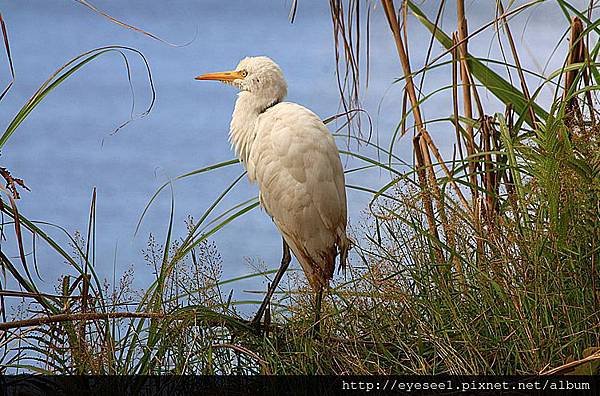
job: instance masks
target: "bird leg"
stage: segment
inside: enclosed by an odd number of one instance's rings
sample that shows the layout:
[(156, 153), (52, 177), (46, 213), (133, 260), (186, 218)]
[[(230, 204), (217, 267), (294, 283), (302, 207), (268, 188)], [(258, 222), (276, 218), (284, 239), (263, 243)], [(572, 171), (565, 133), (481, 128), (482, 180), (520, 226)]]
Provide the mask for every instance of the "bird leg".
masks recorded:
[(291, 254), (290, 249), (285, 240), (282, 237), (283, 243), (283, 255), (280, 267), (268, 289), (267, 293), (252, 322), (251, 322), (253, 326), (259, 326), (263, 316), (270, 303), (272, 296), (283, 276), (289, 265), (291, 261)]
[(312, 332), (313, 336), (317, 338), (320, 338), (320, 329), (321, 311), (323, 292), (323, 288), (321, 287), (317, 292), (315, 298), (315, 318), (313, 327)]

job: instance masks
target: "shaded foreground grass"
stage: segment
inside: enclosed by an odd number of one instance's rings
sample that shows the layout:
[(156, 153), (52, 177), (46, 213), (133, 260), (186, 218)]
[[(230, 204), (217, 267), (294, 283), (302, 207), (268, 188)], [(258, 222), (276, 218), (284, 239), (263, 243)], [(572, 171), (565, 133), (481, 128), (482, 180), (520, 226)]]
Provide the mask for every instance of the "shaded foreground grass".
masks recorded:
[[(600, 143), (596, 92), (600, 79), (595, 61), (600, 47), (597, 41), (599, 21), (565, 1), (557, 1), (568, 22), (570, 41), (564, 65), (531, 88), (510, 31), (510, 18), (536, 4), (497, 1), (497, 14), (484, 29), (498, 28), (498, 38), (506, 47), (505, 58), (494, 62), (507, 67), (506, 77), (491, 69), (491, 62), (470, 55), (468, 44), (478, 33), (469, 33), (463, 1), (441, 4), (436, 16), (451, 11), (457, 14), (456, 34), (449, 34), (413, 2), (383, 1), (377, 11), (389, 30), (403, 74), (399, 81), (406, 93), (397, 133), (387, 147), (375, 147), (386, 159), (368, 157), (353, 149), (345, 152), (355, 160), (390, 173), (389, 182), (377, 190), (354, 186), (373, 195), (366, 221), (355, 233), (354, 265), (345, 278), (334, 284), (324, 301), (320, 338), (310, 337), (313, 308), (307, 286), (293, 276), (274, 304), (267, 334), (254, 334), (236, 307), (251, 302), (234, 300), (225, 289), (241, 279), (222, 280), (219, 254), (208, 238), (239, 216), (259, 206), (255, 198), (216, 215), (219, 203), (244, 175), (239, 176), (197, 220), (189, 218), (185, 235), (179, 239), (171, 216), (165, 241), (159, 243), (151, 236), (145, 256), (157, 279), (140, 294), (130, 288), (132, 273), (125, 273), (119, 285), (107, 286), (96, 277), (92, 257), (95, 203), (92, 199), (88, 233), (72, 239), (73, 256), (46, 235), (40, 226), (17, 214), (16, 205), (3, 205), (2, 212), (15, 221), (15, 239), (24, 229), (39, 235), (72, 265), (75, 275), (65, 276), (55, 293), (40, 293), (31, 275), (1, 254), (4, 271), (20, 283), (21, 292), (3, 290), (3, 296), (35, 302), (26, 306), (25, 322), (2, 322), (3, 369), (51, 373), (127, 374), (165, 373), (364, 374), (416, 373), (421, 374), (512, 374), (557, 372), (597, 373), (600, 362)], [(360, 1), (331, 2), (331, 7), (343, 104), (350, 110), (359, 105), (362, 70), (360, 66), (367, 37), (360, 29), (366, 22)], [(420, 94), (419, 79), (438, 67), (447, 68), (449, 84), (441, 92), (452, 97), (452, 114), (445, 120), (429, 121), (421, 114), (429, 96)], [(418, 22), (429, 30), (443, 52), (415, 71), (409, 57), (410, 25)], [(443, 158), (427, 128), (435, 122), (443, 122), (456, 136), (453, 159)], [(408, 172), (399, 167), (394, 147), (400, 137), (411, 132), (415, 162)], [(237, 162), (228, 161), (185, 174), (183, 178), (211, 172)], [(556, 93), (551, 104), (537, 103), (542, 89), (549, 86)], [(349, 131), (359, 127), (360, 112), (347, 111)], [(19, 122), (38, 104), (32, 101), (15, 119)], [(18, 123), (0, 138), (0, 146), (14, 132)], [(495, 99), (482, 100), (484, 90)], [(485, 111), (502, 105), (503, 112)], [(262, 277), (270, 273), (255, 273), (247, 277)]]

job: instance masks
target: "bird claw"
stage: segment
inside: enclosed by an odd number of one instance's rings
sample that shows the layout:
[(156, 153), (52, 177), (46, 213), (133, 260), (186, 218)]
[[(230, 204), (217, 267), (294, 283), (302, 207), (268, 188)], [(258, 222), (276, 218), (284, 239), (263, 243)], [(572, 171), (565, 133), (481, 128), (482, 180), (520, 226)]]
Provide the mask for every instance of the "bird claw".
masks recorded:
[(250, 323), (250, 325), (253, 331), (258, 335), (262, 335), (262, 326), (260, 318), (255, 317)]
[(259, 336), (266, 335), (268, 335), (268, 331), (270, 324), (270, 316), (269, 314), (265, 312), (264, 317), (265, 318), (264, 322), (263, 322), (261, 317), (255, 316), (251, 322), (250, 321), (250, 326), (255, 334)]

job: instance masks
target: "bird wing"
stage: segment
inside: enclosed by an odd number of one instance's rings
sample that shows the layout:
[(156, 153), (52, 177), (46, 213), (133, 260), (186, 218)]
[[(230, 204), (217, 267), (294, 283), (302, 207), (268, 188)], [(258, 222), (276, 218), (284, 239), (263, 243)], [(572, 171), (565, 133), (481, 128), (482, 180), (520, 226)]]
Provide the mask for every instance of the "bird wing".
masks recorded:
[(316, 289), (326, 286), (333, 275), (335, 258), (341, 245), (346, 245), (346, 222), (347, 214), (344, 175), (339, 153), (331, 134), (320, 119), (308, 109), (292, 103), (281, 103), (268, 110), (259, 117), (256, 134), (247, 165), (250, 177), (259, 184), (261, 204), (274, 221), (297, 258), (312, 286)]

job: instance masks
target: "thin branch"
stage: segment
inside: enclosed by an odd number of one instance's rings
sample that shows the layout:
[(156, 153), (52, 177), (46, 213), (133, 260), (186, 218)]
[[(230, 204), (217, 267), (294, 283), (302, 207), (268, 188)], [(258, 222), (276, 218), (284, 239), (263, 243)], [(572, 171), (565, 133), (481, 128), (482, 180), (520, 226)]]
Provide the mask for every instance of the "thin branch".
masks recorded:
[(127, 318), (149, 318), (160, 319), (166, 316), (164, 313), (136, 312), (108, 312), (106, 313), (64, 314), (50, 315), (50, 316), (0, 323), (0, 330), (6, 330), (14, 328), (19, 328), (35, 326), (46, 324), (55, 323), (74, 321), (86, 321), (102, 319)]
[(585, 358), (571, 362), (549, 370), (539, 373), (542, 375), (549, 375), (562, 374), (571, 369), (578, 366), (582, 365), (582, 364), (598, 360), (600, 360), (600, 351), (599, 351)]

